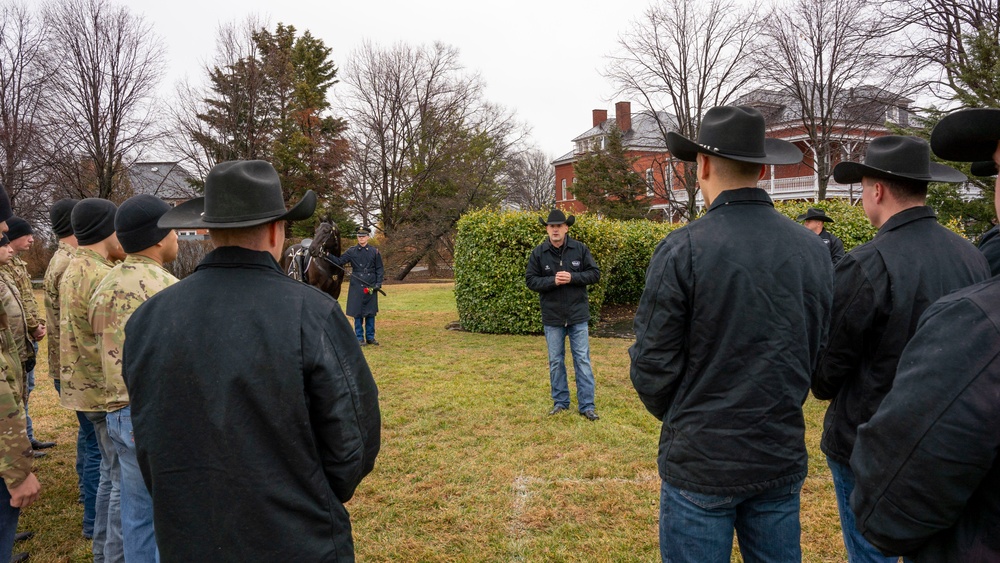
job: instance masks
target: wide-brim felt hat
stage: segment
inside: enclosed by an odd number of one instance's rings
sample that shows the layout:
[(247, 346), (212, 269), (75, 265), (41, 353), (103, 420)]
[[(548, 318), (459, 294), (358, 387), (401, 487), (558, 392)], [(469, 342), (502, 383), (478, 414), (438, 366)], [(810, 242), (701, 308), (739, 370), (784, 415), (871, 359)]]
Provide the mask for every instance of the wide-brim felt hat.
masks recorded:
[(844, 184), (858, 183), (865, 177), (954, 183), (966, 181), (967, 177), (961, 172), (949, 166), (931, 162), (930, 157), (930, 148), (927, 142), (916, 137), (891, 135), (876, 138), (869, 144), (863, 163), (853, 162), (841, 162), (834, 167), (833, 174), (835, 181)]
[(933, 153), (942, 159), (959, 162), (968, 162), (992, 160), (1000, 139), (1000, 109), (979, 108), (956, 111), (942, 118), (931, 132), (930, 143)]
[(567, 218), (563, 211), (558, 209), (551, 209), (546, 220), (539, 217), (539, 221), (543, 226), (565, 224), (568, 226), (572, 226), (575, 221), (575, 216), (571, 215)]
[(205, 182), (205, 196), (193, 199), (175, 207), (162, 216), (157, 223), (160, 228), (230, 229), (255, 226), (281, 220), (292, 221), (307, 219), (314, 213), (316, 205), (316, 194), (310, 189), (292, 209), (286, 209), (279, 176), (271, 164), (260, 160), (238, 160), (219, 163), (209, 172)]
[(695, 161), (698, 152), (737, 161), (764, 164), (794, 164), (803, 160), (803, 152), (792, 143), (778, 139), (765, 138), (766, 124), (763, 116), (756, 108), (740, 106), (720, 106), (709, 109), (703, 118), (697, 141), (693, 141), (674, 132), (667, 132), (666, 144), (671, 154), (684, 161)]
[(796, 220), (800, 222), (807, 220), (817, 220), (825, 222), (834, 222), (834, 220), (825, 214), (825, 213), (822, 209), (812, 208), (808, 208), (807, 212), (799, 215)]

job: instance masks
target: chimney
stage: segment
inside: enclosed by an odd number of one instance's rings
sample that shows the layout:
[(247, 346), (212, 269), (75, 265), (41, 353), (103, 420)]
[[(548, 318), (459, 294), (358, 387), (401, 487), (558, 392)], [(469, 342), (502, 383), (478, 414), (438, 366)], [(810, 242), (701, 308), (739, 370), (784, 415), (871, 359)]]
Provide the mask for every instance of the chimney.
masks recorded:
[(596, 127), (607, 120), (607, 110), (603, 109), (594, 109), (592, 111), (593, 127)]
[(617, 125), (623, 134), (631, 130), (631, 115), (630, 102), (624, 101), (615, 103), (615, 116)]

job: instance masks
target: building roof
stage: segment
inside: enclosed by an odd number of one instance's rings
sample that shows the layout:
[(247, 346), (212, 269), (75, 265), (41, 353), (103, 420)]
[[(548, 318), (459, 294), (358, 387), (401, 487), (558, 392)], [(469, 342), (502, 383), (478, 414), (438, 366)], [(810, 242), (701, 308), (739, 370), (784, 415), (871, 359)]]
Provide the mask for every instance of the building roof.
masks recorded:
[[(863, 85), (855, 88), (843, 89), (839, 98), (841, 105), (834, 113), (834, 118), (847, 122), (881, 125), (888, 120), (906, 126), (908, 122), (908, 107), (913, 100), (874, 85)], [(759, 88), (741, 96), (735, 101), (735, 105), (751, 106), (762, 112), (769, 127), (800, 120), (803, 116), (803, 108), (796, 95), (788, 88), (773, 89)], [(901, 110), (887, 113), (889, 107)]]
[(134, 195), (145, 194), (152, 195), (165, 200), (185, 200), (200, 196), (198, 192), (188, 181), (192, 175), (177, 162), (137, 162), (129, 168), (128, 175)]
[[(669, 131), (676, 130), (676, 117), (666, 112), (658, 111), (655, 118), (651, 113), (644, 112), (631, 114), (632, 128), (622, 135), (623, 146), (627, 149), (653, 148), (662, 150), (666, 148), (664, 136), (660, 129), (660, 123)], [(606, 134), (618, 125), (616, 118), (610, 118), (572, 139), (573, 143)]]

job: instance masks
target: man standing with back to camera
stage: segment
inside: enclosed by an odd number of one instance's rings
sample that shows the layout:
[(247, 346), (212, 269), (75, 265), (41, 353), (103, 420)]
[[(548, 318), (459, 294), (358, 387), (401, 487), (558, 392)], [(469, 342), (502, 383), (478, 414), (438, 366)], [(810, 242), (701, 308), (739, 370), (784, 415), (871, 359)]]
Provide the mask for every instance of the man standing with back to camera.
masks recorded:
[(553, 209), (546, 220), (538, 219), (545, 227), (549, 238), (532, 251), (527, 264), (526, 281), (528, 288), (539, 293), (543, 325), (548, 351), (551, 391), (553, 406), (548, 414), (555, 415), (570, 408), (570, 399), (565, 362), (565, 341), (569, 338), (577, 387), (578, 409), (580, 415), (591, 421), (599, 420), (595, 405), (595, 383), (590, 361), (588, 324), (590, 316), (587, 286), (599, 282), (600, 272), (587, 245), (568, 236), (569, 227), (576, 221), (574, 215), (567, 218), (561, 210)]
[(746, 562), (800, 563), (800, 491), (808, 469), (802, 406), (808, 394), (810, 377), (827, 334), (832, 297), (833, 266), (826, 245), (815, 235), (777, 212), (766, 192), (756, 186), (769, 164), (793, 164), (803, 159), (801, 151), (789, 142), (765, 138), (765, 119), (755, 108), (724, 106), (707, 111), (696, 142), (669, 132), (667, 142), (670, 152), (683, 161), (697, 161), (697, 176), (709, 208), (706, 215), (671, 233), (653, 251), (635, 321), (636, 342), (630, 349), (632, 382), (647, 410), (662, 422), (658, 463), (661, 477), (660, 544), (662, 561), (700, 563), (729, 562), (736, 529), (741, 554)]
[(286, 276), (277, 262), (283, 249), (286, 222), (310, 218), (315, 208), (316, 196), (311, 190), (290, 210), (286, 209), (278, 172), (265, 161), (231, 161), (218, 164), (206, 176), (204, 196), (177, 206), (160, 217), (159, 228), (207, 228), (215, 247), (188, 277), (148, 298), (126, 323), (122, 373), (129, 393), (138, 464), (151, 493), (157, 546), (163, 563), (199, 561), (354, 561), (350, 518), (344, 505), (373, 466), (380, 447), (380, 418), (377, 387), (351, 327), (337, 302), (322, 291)]

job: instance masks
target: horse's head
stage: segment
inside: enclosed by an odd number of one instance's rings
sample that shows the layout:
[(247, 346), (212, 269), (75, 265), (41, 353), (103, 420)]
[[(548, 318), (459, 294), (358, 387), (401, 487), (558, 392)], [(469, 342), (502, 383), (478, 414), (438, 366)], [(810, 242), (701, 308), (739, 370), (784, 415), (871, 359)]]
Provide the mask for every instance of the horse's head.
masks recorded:
[(316, 227), (314, 233), (313, 248), (322, 248), (326, 253), (340, 254), (340, 234), (336, 223), (329, 218), (324, 218)]

